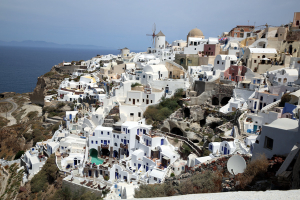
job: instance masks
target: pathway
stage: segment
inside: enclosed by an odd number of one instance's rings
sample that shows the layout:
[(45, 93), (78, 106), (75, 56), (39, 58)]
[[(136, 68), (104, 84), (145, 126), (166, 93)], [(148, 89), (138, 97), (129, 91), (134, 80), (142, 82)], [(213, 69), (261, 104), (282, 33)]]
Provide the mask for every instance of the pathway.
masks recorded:
[[(13, 106), (13, 108), (9, 111), (7, 113), (7, 119), (10, 120), (10, 121), (7, 126), (11, 126), (17, 123), (16, 119), (11, 115), (18, 107), (18, 105), (14, 102), (12, 98), (7, 98), (9, 99), (1, 100), (0, 102), (7, 102), (12, 104)], [(0, 113), (1, 116), (5, 118), (6, 118), (6, 113)]]

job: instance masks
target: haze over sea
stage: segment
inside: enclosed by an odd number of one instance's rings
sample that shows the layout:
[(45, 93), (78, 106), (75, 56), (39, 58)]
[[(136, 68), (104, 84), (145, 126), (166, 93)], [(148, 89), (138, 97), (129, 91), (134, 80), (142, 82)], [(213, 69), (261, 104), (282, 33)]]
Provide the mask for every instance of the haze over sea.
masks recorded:
[(25, 47), (20, 47), (0, 46), (0, 67), (1, 71), (0, 76), (0, 93), (5, 92), (14, 92), (21, 93), (32, 92), (35, 87), (37, 82), (37, 78), (42, 75), (49, 71), (55, 65), (64, 61), (67, 62), (92, 59), (90, 58), (97, 56), (97, 54), (101, 55), (112, 54), (117, 54), (120, 52), (118, 50), (110, 49), (111, 50), (99, 49), (78, 49), (56, 48)]

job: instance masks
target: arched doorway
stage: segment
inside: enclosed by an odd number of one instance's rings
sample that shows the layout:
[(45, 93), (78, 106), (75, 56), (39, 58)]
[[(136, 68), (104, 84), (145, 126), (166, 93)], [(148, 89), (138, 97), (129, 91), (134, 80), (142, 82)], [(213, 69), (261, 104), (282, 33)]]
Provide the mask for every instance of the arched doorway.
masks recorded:
[(292, 45), (290, 45), (289, 48), (289, 54), (292, 54)]
[(224, 97), (221, 101), (221, 105), (223, 106), (227, 104), (229, 102), (230, 98), (231, 97)]
[(119, 156), (118, 151), (114, 150), (114, 152), (113, 156), (117, 158), (119, 158)]
[(104, 156), (110, 156), (110, 152), (108, 148), (101, 148), (101, 155)]
[(184, 58), (181, 58), (180, 61), (180, 65), (183, 65), (184, 63)]
[(185, 117), (190, 118), (190, 109), (186, 107), (185, 107), (183, 111), (184, 113), (184, 118), (187, 118)]
[(206, 123), (206, 118), (205, 118), (201, 120), (200, 121), (200, 126), (203, 127)]
[(171, 132), (172, 133), (178, 135), (183, 136), (183, 134), (182, 130), (176, 127), (172, 129)]
[(212, 105), (219, 105), (219, 99), (217, 97), (213, 97), (212, 100)]

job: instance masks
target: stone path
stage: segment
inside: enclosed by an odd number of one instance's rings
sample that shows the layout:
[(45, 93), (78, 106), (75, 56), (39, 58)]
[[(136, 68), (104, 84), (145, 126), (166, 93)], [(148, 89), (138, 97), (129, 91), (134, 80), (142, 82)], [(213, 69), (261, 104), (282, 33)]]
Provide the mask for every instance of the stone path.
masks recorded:
[[(18, 105), (14, 102), (12, 98), (7, 98), (9, 99), (1, 100), (0, 102), (7, 102), (12, 104), (13, 106), (13, 108), (9, 111), (7, 113), (7, 119), (10, 120), (10, 121), (7, 126), (11, 126), (17, 123), (16, 119), (11, 115), (18, 107)], [(6, 113), (0, 113), (1, 116), (5, 118), (6, 118)]]

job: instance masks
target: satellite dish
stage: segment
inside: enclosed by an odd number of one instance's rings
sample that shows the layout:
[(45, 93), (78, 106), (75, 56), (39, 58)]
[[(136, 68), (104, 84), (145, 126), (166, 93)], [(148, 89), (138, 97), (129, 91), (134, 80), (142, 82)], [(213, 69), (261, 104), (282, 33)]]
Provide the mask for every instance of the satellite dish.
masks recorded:
[(239, 173), (243, 173), (246, 167), (246, 161), (242, 157), (238, 155), (236, 155), (232, 156), (228, 161), (227, 164), (227, 168), (229, 172), (230, 173), (234, 175), (238, 174)]

